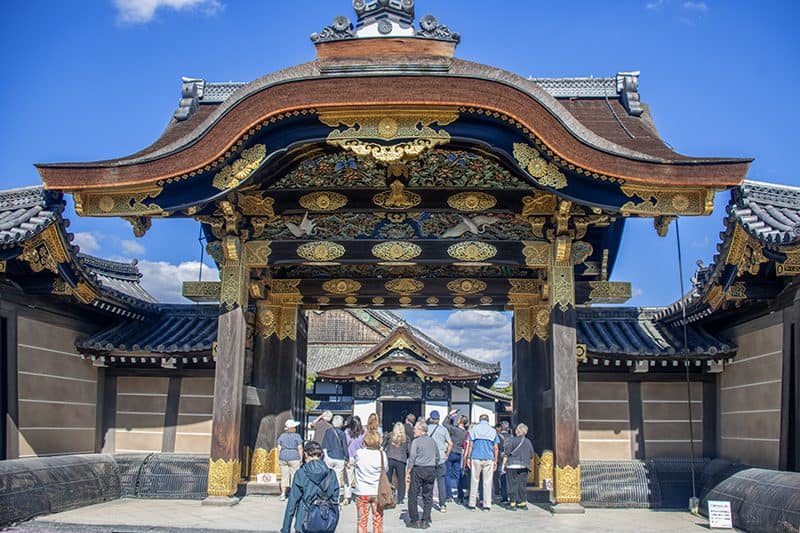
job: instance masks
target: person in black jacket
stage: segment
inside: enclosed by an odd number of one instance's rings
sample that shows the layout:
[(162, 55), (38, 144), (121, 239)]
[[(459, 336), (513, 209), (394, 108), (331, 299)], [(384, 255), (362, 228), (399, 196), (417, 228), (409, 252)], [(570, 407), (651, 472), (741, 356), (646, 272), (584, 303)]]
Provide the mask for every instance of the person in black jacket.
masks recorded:
[(526, 489), (527, 479), (534, 451), (531, 442), (527, 437), (528, 427), (523, 423), (516, 425), (515, 436), (509, 437), (504, 441), (503, 466), (507, 475), (508, 496), (509, 500), (508, 506), (509, 510), (527, 509), (527, 496)]
[(285, 511), (281, 533), (292, 533), (291, 525), (294, 518), (294, 532), (304, 533), (303, 523), (310, 504), (318, 497), (338, 503), (339, 495), (339, 486), (334, 472), (328, 468), (323, 460), (323, 451), (319, 444), (312, 440), (305, 443), (303, 448), (304, 452), (305, 463), (297, 472), (294, 477)]

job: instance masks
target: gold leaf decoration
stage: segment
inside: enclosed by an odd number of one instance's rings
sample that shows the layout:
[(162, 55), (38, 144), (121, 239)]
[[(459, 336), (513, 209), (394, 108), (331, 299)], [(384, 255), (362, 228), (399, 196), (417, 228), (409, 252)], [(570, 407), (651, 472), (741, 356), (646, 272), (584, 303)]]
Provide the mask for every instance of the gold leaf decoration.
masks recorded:
[(408, 278), (399, 278), (397, 279), (389, 280), (384, 285), (387, 290), (393, 293), (405, 295), (419, 293), (424, 287), (424, 283), (414, 279)]
[(449, 256), (460, 261), (467, 262), (477, 262), (484, 261), (493, 257), (497, 254), (497, 248), (490, 244), (478, 241), (465, 241), (454, 244), (447, 248), (447, 252)]
[(426, 304), (430, 306), (434, 306), (438, 304), (439, 303), (439, 299), (437, 297), (431, 296), (426, 299)]
[(551, 249), (552, 248), (551, 243), (539, 241), (522, 241), (523, 245), (523, 249), (522, 252), (525, 259), (526, 266), (531, 267), (544, 267), (549, 266)]
[(236, 493), (241, 475), (241, 465), (239, 459), (231, 459), (227, 460), (222, 458), (215, 460), (209, 458), (208, 489), (209, 496), (231, 496)]
[(397, 179), (390, 184), (390, 191), (378, 193), (373, 198), (373, 202), (377, 205), (386, 209), (408, 209), (417, 205), (421, 202), (421, 198), (418, 194), (405, 190), (404, 184)]
[[(322, 122), (334, 128), (327, 137), (328, 144), (350, 151), (358, 155), (371, 157), (380, 162), (389, 164), (414, 158), (435, 147), (450, 142), (450, 134), (443, 129), (433, 129), (432, 124), (447, 125), (458, 119), (458, 111), (452, 108), (392, 108), (355, 110), (351, 108), (321, 111), (318, 116)], [(388, 145), (383, 143), (404, 138), (405, 141)], [(339, 129), (342, 124), (348, 127), (343, 130)]]
[(555, 465), (555, 499), (556, 503), (578, 503), (581, 499), (581, 470), (580, 465), (573, 467), (568, 465), (563, 467)]
[(274, 448), (269, 451), (263, 448), (256, 448), (253, 453), (251, 461), (250, 479), (255, 480), (257, 475), (267, 473), (275, 474), (277, 476), (280, 472), (278, 460), (278, 449)]
[(250, 148), (242, 151), (239, 158), (231, 164), (224, 167), (214, 176), (212, 183), (213, 187), (220, 190), (235, 188), (252, 175), (266, 158), (266, 146), (263, 144), (257, 144)]
[(139, 216), (147, 214), (162, 214), (163, 210), (156, 202), (147, 202), (148, 199), (154, 199), (159, 196), (163, 187), (145, 186), (127, 188), (119, 192), (101, 191), (81, 193), (74, 193), (76, 204), (80, 203), (80, 214), (87, 216)]
[(372, 298), (372, 303), (375, 305), (382, 305), (385, 303), (385, 299), (382, 297), (377, 296)]
[(488, 210), (496, 205), (497, 200), (494, 196), (481, 192), (462, 192), (449, 197), (447, 202), (450, 207), (457, 210), (471, 212)]
[(375, 245), (372, 249), (372, 253), (375, 257), (392, 262), (403, 262), (408, 261), (420, 255), (422, 251), (418, 245), (409, 242), (399, 241), (388, 241)]
[(513, 155), (522, 168), (524, 169), (542, 185), (556, 189), (561, 189), (567, 187), (567, 179), (556, 164), (552, 162), (548, 162), (541, 156), (540, 152), (531, 146), (523, 143), (514, 143), (513, 148)]
[(345, 254), (345, 248), (339, 244), (327, 241), (317, 241), (302, 244), (297, 249), (297, 255), (302, 258), (314, 262), (328, 262), (339, 258)]
[(302, 196), (299, 200), (299, 204), (304, 208), (310, 211), (332, 211), (344, 207), (348, 201), (347, 197), (338, 193), (330, 191), (319, 191)]
[(361, 283), (351, 279), (334, 279), (324, 282), (322, 285), (323, 290), (331, 294), (344, 295), (357, 293), (361, 288)]
[(621, 206), (620, 210), (624, 213), (650, 215), (654, 216), (663, 215), (709, 215), (713, 209), (714, 189), (670, 188), (660, 188), (629, 185), (622, 185), (621, 190), (627, 197), (639, 197), (642, 201), (637, 203), (630, 201)]
[(276, 219), (277, 217), (274, 211), (274, 199), (270, 197), (259, 194), (239, 194), (237, 197), (237, 204), (241, 214), (249, 216), (256, 216), (266, 218), (270, 220)]
[(487, 296), (484, 296), (480, 298), (480, 303), (483, 305), (488, 305), (492, 304), (493, 300), (491, 297)]
[(452, 292), (461, 295), (465, 295), (476, 294), (482, 292), (486, 289), (487, 285), (485, 282), (477, 279), (467, 278), (463, 278), (454, 280), (447, 283), (447, 288)]

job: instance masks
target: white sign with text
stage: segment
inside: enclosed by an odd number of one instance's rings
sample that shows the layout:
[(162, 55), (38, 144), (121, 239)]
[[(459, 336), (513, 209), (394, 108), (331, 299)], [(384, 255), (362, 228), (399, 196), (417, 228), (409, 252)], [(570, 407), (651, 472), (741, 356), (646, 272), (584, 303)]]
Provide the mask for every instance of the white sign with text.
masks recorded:
[(731, 506), (729, 501), (714, 501), (708, 500), (708, 507), (709, 527), (713, 529), (733, 529), (731, 511)]

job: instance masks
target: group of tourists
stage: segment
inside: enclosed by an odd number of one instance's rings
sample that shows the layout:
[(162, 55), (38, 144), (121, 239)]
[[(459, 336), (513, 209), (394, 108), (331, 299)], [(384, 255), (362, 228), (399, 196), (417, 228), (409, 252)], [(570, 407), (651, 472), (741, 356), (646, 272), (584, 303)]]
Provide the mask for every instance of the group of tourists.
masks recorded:
[[(281, 500), (287, 500), (282, 533), (290, 533), (292, 521), (296, 532), (324, 531), (324, 521), (338, 520), (338, 507), (355, 501), (357, 512), (357, 533), (366, 533), (371, 515), (374, 533), (382, 533), (384, 508), (403, 504), (408, 496), (408, 528), (426, 529), (430, 526), (434, 486), (437, 485), (438, 511), (446, 514), (448, 501), (463, 504), (470, 510), (491, 510), (493, 496), (509, 510), (527, 509), (526, 484), (533, 452), (526, 424), (518, 423), (512, 436), (508, 422), (492, 427), (485, 413), (473, 424), (455, 409), (442, 419), (438, 410), (431, 411), (427, 420), (418, 420), (410, 413), (403, 422), (398, 422), (384, 435), (377, 414), (370, 414), (365, 428), (357, 414), (345, 419), (326, 410), (313, 424), (314, 438), (304, 443), (297, 433), (298, 421), (288, 420), (278, 442), (281, 477)], [(388, 501), (381, 486), (383, 473), (389, 481), (395, 480), (393, 493)]]

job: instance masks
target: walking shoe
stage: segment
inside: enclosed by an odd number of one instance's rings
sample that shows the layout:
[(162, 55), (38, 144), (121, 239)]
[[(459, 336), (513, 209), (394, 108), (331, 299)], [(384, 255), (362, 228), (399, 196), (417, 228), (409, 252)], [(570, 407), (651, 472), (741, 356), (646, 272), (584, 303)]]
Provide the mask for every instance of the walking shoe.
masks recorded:
[(426, 529), (429, 527), (426, 522), (424, 522), (420, 520), (416, 521), (413, 521), (408, 524), (408, 527), (414, 529)]
[(286, 496), (285, 494), (281, 494), (280, 498), (278, 499), (283, 502), (284, 501), (286, 501)]
[(447, 511), (447, 506), (445, 505), (441, 505), (439, 508), (439, 512), (442, 513), (446, 513)]
[(491, 507), (483, 506), (481, 508), (482, 511), (490, 511), (491, 509)]
[(528, 506), (527, 503), (519, 503), (516, 507), (520, 510), (528, 510)]
[(474, 506), (469, 506), (468, 504), (467, 509), (470, 511), (475, 511), (476, 509), (476, 507)]

